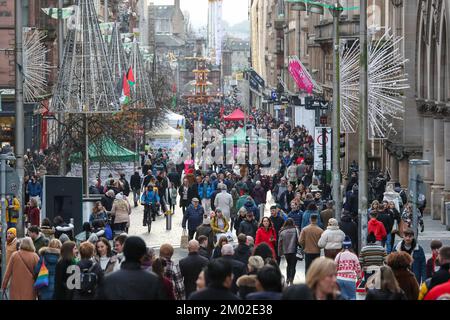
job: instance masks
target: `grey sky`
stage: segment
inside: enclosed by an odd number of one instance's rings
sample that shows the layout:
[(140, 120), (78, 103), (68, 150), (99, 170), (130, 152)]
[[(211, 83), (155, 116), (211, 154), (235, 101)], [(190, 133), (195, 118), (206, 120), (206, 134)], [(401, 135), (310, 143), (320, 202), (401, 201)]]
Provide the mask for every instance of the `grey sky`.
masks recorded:
[[(248, 0), (223, 0), (223, 18), (228, 24), (232, 25), (243, 21), (248, 19)], [(181, 0), (181, 7), (182, 11), (188, 11), (190, 16), (192, 25), (196, 28), (200, 26), (205, 26), (207, 23), (208, 0)], [(174, 3), (174, 0), (149, 0), (149, 2), (153, 2), (155, 4), (163, 4), (170, 5)]]

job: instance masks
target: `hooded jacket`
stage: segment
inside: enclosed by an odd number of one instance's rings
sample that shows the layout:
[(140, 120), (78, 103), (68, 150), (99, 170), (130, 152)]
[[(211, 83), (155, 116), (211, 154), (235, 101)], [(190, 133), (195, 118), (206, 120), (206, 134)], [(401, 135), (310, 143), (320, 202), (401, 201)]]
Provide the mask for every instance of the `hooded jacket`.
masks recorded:
[(379, 221), (375, 219), (371, 219), (368, 223), (368, 234), (372, 233), (372, 231), (375, 235), (377, 241), (382, 241), (387, 235), (386, 230), (382, 222)]
[(337, 249), (341, 249), (342, 247), (342, 243), (345, 237), (345, 233), (341, 230), (340, 230), (338, 226), (328, 226), (327, 228), (322, 234), (318, 242), (319, 247), (323, 248), (327, 250)]
[(58, 261), (60, 254), (60, 249), (49, 248), (45, 247), (47, 248), (42, 248), (39, 252), (40, 258), (37, 264), (34, 269), (35, 276), (37, 276), (41, 267), (41, 266), (44, 261), (46, 267), (48, 271), (48, 276), (49, 282), (48, 286), (37, 289), (39, 300), (51, 300), (53, 299), (55, 284), (56, 265)]

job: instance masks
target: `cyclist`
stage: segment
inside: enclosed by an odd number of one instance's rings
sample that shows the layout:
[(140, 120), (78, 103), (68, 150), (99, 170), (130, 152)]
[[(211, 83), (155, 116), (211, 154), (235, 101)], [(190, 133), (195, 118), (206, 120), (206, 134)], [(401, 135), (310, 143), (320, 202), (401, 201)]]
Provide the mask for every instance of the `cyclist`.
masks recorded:
[(152, 222), (148, 219), (148, 215), (150, 211), (152, 219), (154, 222), (155, 220), (157, 207), (159, 207), (160, 202), (160, 198), (158, 194), (158, 189), (152, 185), (149, 185), (144, 192), (141, 197), (141, 202), (144, 206), (144, 211), (143, 226), (147, 226), (147, 221)]

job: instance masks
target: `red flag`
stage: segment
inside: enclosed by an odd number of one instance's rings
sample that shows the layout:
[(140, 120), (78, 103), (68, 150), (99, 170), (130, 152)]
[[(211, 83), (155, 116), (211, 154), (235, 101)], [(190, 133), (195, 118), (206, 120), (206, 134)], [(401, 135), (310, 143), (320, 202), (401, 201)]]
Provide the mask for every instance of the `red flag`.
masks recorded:
[(130, 86), (134, 86), (135, 84), (135, 80), (134, 75), (132, 69), (132, 67), (130, 66), (127, 73), (126, 78)]

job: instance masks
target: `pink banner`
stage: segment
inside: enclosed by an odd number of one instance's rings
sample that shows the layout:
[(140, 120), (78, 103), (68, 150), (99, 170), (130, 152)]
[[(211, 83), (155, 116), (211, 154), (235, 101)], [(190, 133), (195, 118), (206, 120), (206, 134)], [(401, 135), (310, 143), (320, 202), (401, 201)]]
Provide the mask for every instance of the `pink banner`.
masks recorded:
[(304, 89), (307, 93), (311, 94), (314, 86), (313, 83), (310, 78), (309, 75), (308, 71), (304, 68), (299, 60), (295, 59), (290, 59), (288, 68), (289, 72), (300, 89)]

